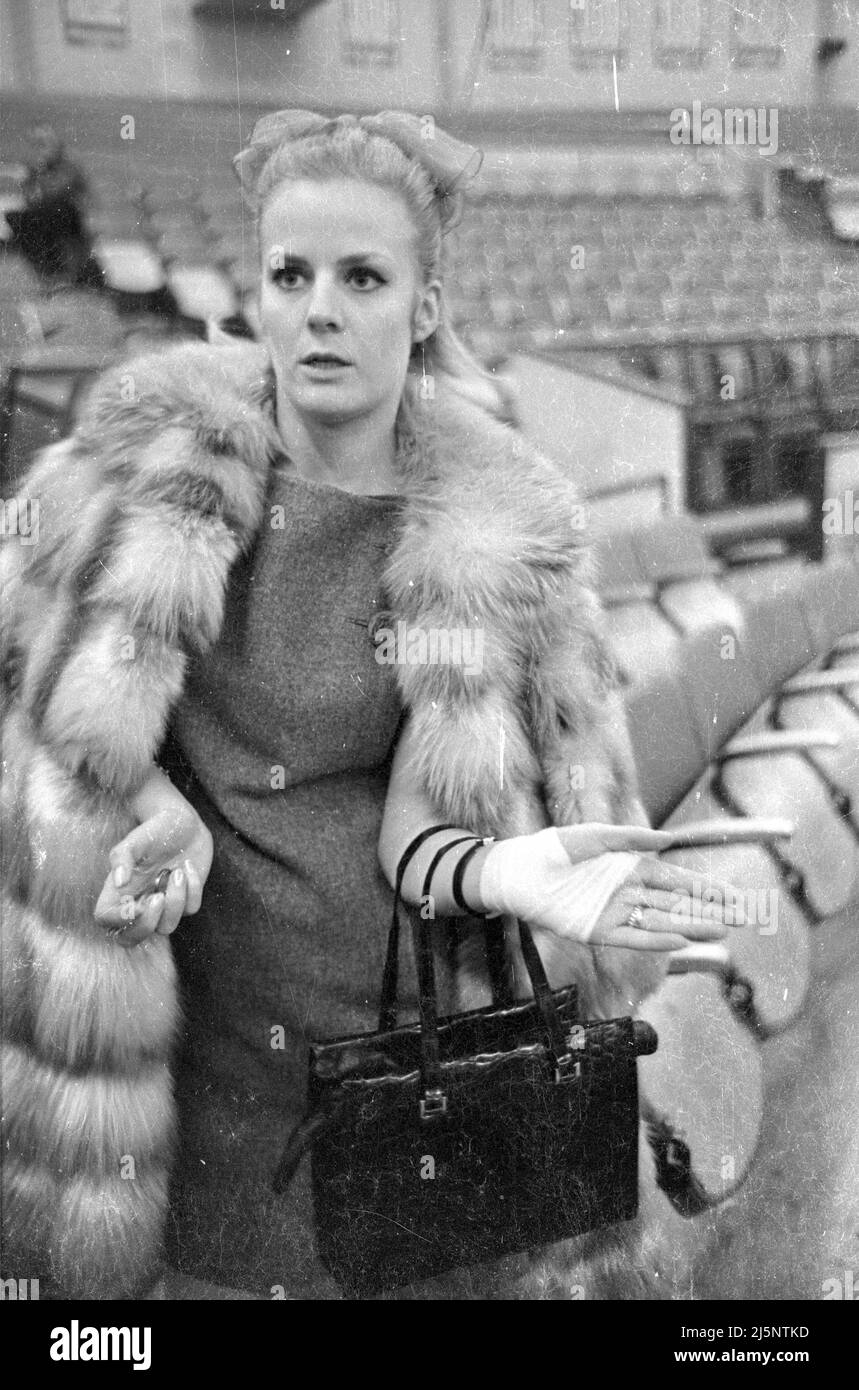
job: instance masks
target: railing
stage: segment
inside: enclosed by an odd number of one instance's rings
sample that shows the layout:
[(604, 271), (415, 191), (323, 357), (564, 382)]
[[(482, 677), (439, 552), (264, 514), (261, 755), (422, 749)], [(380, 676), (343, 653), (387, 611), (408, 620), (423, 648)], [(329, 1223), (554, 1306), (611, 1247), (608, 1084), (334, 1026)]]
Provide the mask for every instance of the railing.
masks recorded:
[(560, 360), (581, 361), (584, 354), (613, 359), (622, 368), (654, 381), (679, 387), (687, 393), (687, 506), (703, 516), (715, 549), (726, 554), (742, 539), (765, 542), (775, 539), (818, 560), (822, 553), (821, 508), (826, 488), (823, 435), (829, 431), (859, 432), (859, 321), (854, 330), (809, 331), (793, 334), (763, 328), (758, 332), (698, 335), (670, 329), (663, 334), (626, 335), (611, 349), (604, 342), (582, 341), (571, 355), (568, 343), (554, 350)]

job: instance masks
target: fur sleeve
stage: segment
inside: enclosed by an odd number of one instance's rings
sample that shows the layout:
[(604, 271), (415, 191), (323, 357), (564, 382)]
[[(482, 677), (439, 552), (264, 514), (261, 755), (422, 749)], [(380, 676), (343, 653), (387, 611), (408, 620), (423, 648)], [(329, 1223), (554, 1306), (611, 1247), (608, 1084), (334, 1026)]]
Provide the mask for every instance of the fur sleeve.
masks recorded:
[(403, 648), (420, 629), (445, 635), (454, 651), (470, 640), (471, 660), (409, 661), (409, 650), (398, 650), (397, 673), (404, 704), (411, 710), (417, 772), (432, 799), (450, 819), (481, 832), (524, 834), (551, 821), (639, 819), (622, 706), (602, 633), (602, 614), (594, 592), (584, 507), (574, 485), (519, 434), (474, 409), (437, 405), (422, 430), (431, 443), (432, 471), (426, 469), (386, 575), (393, 611), (403, 619), (397, 642)]
[(532, 722), (539, 751), (546, 807), (553, 825), (577, 824), (589, 821), (648, 825), (649, 821), (639, 796), (637, 777), (620, 677), (603, 632), (604, 616), (594, 594), (585, 597), (578, 592), (573, 607), (579, 622), (562, 622), (555, 637), (540, 653), (531, 687)]
[(261, 404), (265, 385), (258, 350), (189, 346), (124, 364), (101, 379), (72, 438), (39, 456), (24, 490), (38, 510), (38, 539), (30, 548), (18, 544), (3, 566), (7, 600), (6, 665), (33, 729), (63, 765), (124, 796), (146, 775), (162, 738), (169, 710), (180, 694), (188, 651), (211, 644), (219, 634), (229, 568), (254, 535), (260, 520), (266, 478), (275, 443), (273, 428)]

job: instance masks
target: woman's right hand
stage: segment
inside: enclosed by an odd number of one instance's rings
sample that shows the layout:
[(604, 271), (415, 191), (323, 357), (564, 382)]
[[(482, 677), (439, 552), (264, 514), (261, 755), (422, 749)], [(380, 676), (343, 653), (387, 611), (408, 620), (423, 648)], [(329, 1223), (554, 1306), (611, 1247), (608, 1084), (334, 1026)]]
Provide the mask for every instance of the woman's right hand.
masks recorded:
[[(639, 826), (616, 826), (597, 823), (554, 828), (494, 843), (487, 852), (480, 872), (479, 891), (484, 912), (511, 914), (561, 937), (590, 944), (653, 951), (668, 951), (683, 948), (690, 940), (711, 941), (723, 938), (729, 925), (740, 925), (739, 894), (728, 885), (651, 856), (672, 844), (672, 833)], [(639, 923), (627, 921), (635, 908), (641, 909)]]
[[(122, 946), (133, 946), (156, 933), (170, 935), (184, 916), (198, 912), (213, 858), (213, 837), (199, 815), (163, 774), (156, 772), (138, 799), (138, 809), (146, 817), (109, 852), (110, 869), (95, 909), (95, 918)], [(152, 891), (159, 879), (162, 891)]]

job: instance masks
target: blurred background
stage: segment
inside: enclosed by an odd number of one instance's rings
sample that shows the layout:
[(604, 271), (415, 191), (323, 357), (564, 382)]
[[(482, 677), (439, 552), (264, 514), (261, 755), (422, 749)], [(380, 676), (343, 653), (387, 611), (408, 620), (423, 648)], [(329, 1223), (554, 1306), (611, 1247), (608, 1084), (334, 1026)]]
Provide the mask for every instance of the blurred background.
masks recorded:
[[(859, 395), (856, 348), (859, 295), (859, 0), (433, 0), (39, 0), (0, 0), (0, 98), (2, 105), (0, 332), (4, 489), (9, 490), (36, 444), (67, 429), (78, 393), (95, 367), (155, 335), (204, 332), (207, 320), (252, 335), (257, 258), (253, 230), (229, 164), (263, 110), (296, 105), (333, 113), (405, 107), (483, 146), (487, 155), (471, 206), (449, 245), (449, 281), (457, 325), (478, 353), (518, 385), (524, 420), (598, 499), (607, 525), (617, 516), (685, 508), (702, 515), (713, 551), (732, 562), (796, 553), (821, 557), (820, 499), (851, 470)], [(60, 245), (38, 245), (46, 220)]]

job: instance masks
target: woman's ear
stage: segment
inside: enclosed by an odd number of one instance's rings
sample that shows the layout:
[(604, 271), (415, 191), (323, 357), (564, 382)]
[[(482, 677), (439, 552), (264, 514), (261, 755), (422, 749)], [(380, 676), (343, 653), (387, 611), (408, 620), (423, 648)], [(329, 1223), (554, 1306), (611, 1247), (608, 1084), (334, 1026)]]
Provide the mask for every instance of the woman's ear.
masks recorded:
[(422, 342), (432, 334), (438, 326), (440, 320), (441, 298), (441, 283), (433, 280), (418, 291), (418, 302), (413, 318), (413, 339), (415, 343)]

